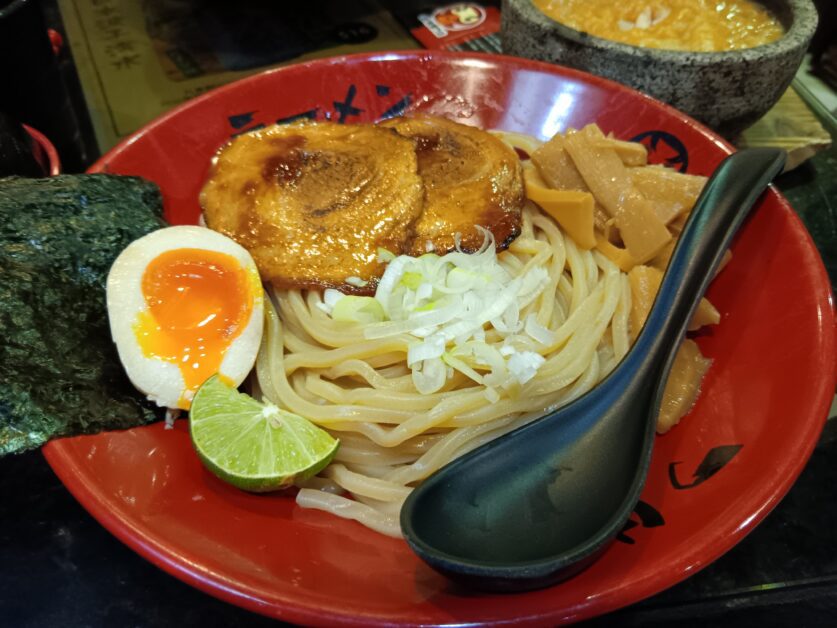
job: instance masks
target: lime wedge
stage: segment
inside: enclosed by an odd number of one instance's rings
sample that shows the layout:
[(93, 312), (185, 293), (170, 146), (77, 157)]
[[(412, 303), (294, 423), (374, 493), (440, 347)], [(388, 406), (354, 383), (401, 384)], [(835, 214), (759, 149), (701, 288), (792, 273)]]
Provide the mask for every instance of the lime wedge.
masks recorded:
[(215, 374), (199, 388), (192, 402), (190, 410), (190, 431), (192, 442), (199, 456), (208, 469), (221, 479), (241, 489), (254, 492), (265, 492), (285, 488), (296, 480), (314, 476), (331, 461), (339, 445), (338, 441), (303, 417), (283, 410), (272, 404), (263, 404), (225, 383)]

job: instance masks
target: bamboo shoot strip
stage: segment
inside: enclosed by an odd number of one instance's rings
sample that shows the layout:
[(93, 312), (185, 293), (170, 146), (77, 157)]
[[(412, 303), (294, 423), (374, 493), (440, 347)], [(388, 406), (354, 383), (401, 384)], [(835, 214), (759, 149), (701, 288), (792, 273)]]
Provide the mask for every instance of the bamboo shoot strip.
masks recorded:
[(672, 238), (664, 223), (658, 217), (648, 202), (634, 187), (629, 172), (613, 149), (599, 147), (595, 143), (603, 138), (601, 131), (594, 125), (589, 125), (580, 131), (567, 134), (564, 139), (564, 146), (590, 190), (608, 213), (614, 218), (622, 239), (630, 255), (638, 263), (643, 263), (653, 258)]
[(705, 177), (680, 173), (657, 165), (630, 169), (631, 179), (637, 190), (647, 199), (654, 209), (658, 217), (667, 225), (680, 214), (691, 211), (706, 181)]
[[(587, 185), (564, 147), (564, 138), (557, 133), (552, 139), (531, 153), (531, 161), (536, 167), (538, 173), (548, 187), (558, 190), (568, 190), (586, 192), (590, 191)], [(606, 222), (610, 216), (594, 198), (594, 220), (596, 229), (604, 231)]]

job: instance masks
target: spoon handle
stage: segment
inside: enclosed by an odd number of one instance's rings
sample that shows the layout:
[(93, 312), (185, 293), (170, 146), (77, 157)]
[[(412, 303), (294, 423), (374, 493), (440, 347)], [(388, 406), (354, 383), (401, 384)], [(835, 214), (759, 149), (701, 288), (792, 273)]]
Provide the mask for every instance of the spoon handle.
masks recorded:
[(732, 239), (766, 186), (784, 167), (786, 156), (785, 150), (769, 148), (754, 148), (739, 151), (726, 158), (716, 170), (696, 203), (676, 245), (647, 322), (637, 341), (636, 354), (645, 354), (649, 363), (656, 362), (655, 358), (666, 352), (670, 353), (668, 363), (664, 365), (662, 375), (667, 374), (675, 353), (670, 351), (670, 347), (682, 339), (693, 314), (710, 283)]

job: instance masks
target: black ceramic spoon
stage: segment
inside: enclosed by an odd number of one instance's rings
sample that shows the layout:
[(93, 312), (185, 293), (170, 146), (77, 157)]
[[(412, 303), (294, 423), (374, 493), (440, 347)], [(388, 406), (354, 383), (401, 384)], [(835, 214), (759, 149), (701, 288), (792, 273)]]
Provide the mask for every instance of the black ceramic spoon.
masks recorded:
[(693, 312), (711, 280), (733, 236), (762, 192), (785, 163), (785, 151), (772, 149), (748, 149), (728, 157), (713, 174), (697, 202), (677, 244), (645, 326), (629, 353), (603, 382), (577, 400), (446, 465), (410, 494), (401, 511), (401, 526), (408, 543), (421, 558), (438, 571), (479, 588), (500, 591), (515, 591), (544, 587), (571, 576), (592, 562), (618, 533), (636, 505), (647, 475), (662, 391), (675, 354)]

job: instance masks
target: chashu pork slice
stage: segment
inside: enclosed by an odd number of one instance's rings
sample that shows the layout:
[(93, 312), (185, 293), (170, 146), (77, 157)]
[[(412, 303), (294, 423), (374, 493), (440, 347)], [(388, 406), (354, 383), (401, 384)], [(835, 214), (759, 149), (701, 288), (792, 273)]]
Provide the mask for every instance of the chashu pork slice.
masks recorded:
[(423, 187), (412, 142), (387, 129), (370, 125), (347, 125), (326, 122), (276, 126), (240, 135), (221, 148), (213, 161), (209, 176), (199, 196), (207, 226), (232, 238), (251, 252), (263, 280), (283, 289), (300, 288), (318, 289), (329, 287), (360, 294), (372, 294), (385, 267), (378, 259), (379, 246), (399, 255), (407, 250), (414, 222), (422, 211)]
[(455, 235), (460, 233), (462, 250), (473, 253), (484, 243), (484, 234), (478, 226), (493, 232), (498, 251), (504, 249), (520, 234), (522, 209), (525, 199), (520, 162), (514, 150), (488, 132), (443, 118), (425, 115), (395, 118), (380, 123), (415, 141), (418, 169), (425, 186), (424, 210), (414, 226), (414, 237), (408, 252), (416, 257), (432, 250), (440, 255), (455, 249)]

